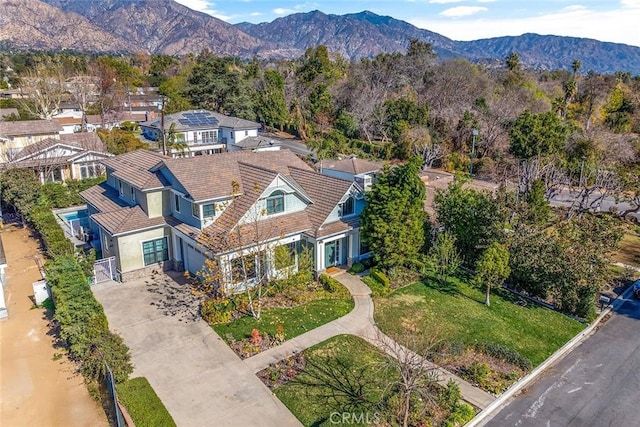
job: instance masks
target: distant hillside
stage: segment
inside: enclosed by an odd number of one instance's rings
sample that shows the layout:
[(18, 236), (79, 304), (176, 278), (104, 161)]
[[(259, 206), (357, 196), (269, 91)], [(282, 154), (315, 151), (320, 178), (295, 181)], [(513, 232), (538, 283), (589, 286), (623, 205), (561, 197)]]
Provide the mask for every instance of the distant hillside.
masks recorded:
[(579, 38), (531, 34), (513, 37), (501, 37), (465, 42), (455, 41), (436, 33), (416, 27), (404, 21), (366, 11), (344, 15), (329, 15), (318, 11), (294, 14), (261, 24), (240, 23), (235, 26), (203, 13), (195, 11), (172, 0), (0, 0), (0, 46), (16, 49), (71, 50), (102, 53), (143, 51), (148, 53), (178, 55), (201, 52), (204, 48), (218, 55), (228, 55), (250, 58), (256, 56), (264, 58), (298, 58), (308, 48), (322, 44), (347, 58), (356, 59), (375, 56), (381, 53), (405, 52), (411, 38), (431, 43), (439, 58), (461, 57), (489, 64), (501, 64), (509, 53), (517, 51), (525, 67), (546, 69), (569, 68), (574, 60), (581, 60), (583, 71), (593, 70), (600, 73), (627, 71), (635, 75), (640, 74), (640, 47)]

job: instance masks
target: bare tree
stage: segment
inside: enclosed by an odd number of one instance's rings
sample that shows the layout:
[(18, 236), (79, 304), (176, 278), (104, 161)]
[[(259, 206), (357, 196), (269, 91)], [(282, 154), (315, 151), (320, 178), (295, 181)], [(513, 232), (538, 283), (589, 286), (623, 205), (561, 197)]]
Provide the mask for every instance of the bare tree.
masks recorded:
[(88, 75), (78, 74), (66, 82), (66, 87), (74, 101), (76, 102), (82, 113), (82, 119), (81, 132), (87, 132), (87, 125), (86, 112), (96, 96), (98, 89), (98, 78)]
[(414, 127), (403, 132), (402, 139), (406, 140), (411, 149), (412, 154), (416, 155), (423, 159), (423, 169), (431, 168), (434, 162), (443, 158), (445, 154), (445, 151), (442, 145), (434, 142), (427, 127)]
[(20, 101), (21, 106), (29, 113), (42, 119), (50, 120), (59, 109), (61, 103), (65, 96), (65, 87), (63, 71), (61, 66), (57, 65), (50, 65), (40, 64), (26, 71), (24, 76), (20, 77), (20, 87), (22, 98)]
[(617, 198), (623, 188), (623, 183), (619, 176), (615, 171), (600, 167), (582, 174), (582, 181), (578, 191), (579, 191), (567, 213), (567, 217), (579, 216), (588, 211), (599, 212), (603, 203), (607, 197)]

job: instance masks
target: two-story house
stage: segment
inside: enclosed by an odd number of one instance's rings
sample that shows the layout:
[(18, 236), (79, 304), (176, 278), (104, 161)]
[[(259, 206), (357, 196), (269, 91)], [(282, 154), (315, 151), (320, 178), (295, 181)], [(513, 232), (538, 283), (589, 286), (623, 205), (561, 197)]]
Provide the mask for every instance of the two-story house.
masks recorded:
[(0, 163), (11, 161), (18, 153), (26, 147), (45, 139), (59, 139), (60, 132), (63, 131), (62, 127), (56, 122), (52, 120), (29, 120), (27, 121), (0, 121)]
[[(164, 116), (164, 128), (165, 140), (170, 137), (175, 138), (175, 145), (183, 148), (172, 148), (170, 155), (174, 157), (191, 157), (200, 155), (242, 150), (242, 146), (238, 144), (245, 138), (258, 136), (258, 130), (262, 127), (259, 123), (233, 117), (205, 110), (192, 110)], [(161, 118), (156, 118), (139, 124), (145, 138), (151, 141), (162, 143), (163, 126)]]
[(81, 195), (87, 202), (94, 236), (99, 236), (103, 257), (114, 256), (123, 281), (148, 274), (149, 269), (184, 269), (197, 276), (208, 258), (215, 258), (226, 273), (220, 282), (229, 290), (239, 290), (252, 283), (234, 278), (233, 265), (241, 257), (259, 256), (264, 269), (272, 276), (279, 274), (273, 255), (277, 247), (285, 245), (295, 255), (305, 248), (311, 249), (315, 271), (320, 272), (329, 267), (354, 262), (369, 255), (361, 251), (359, 228), (360, 214), (365, 204), (361, 187), (357, 183), (319, 174), (288, 150), (256, 152), (246, 151), (185, 158), (169, 158), (150, 151), (139, 150), (105, 160), (107, 182), (84, 191)]

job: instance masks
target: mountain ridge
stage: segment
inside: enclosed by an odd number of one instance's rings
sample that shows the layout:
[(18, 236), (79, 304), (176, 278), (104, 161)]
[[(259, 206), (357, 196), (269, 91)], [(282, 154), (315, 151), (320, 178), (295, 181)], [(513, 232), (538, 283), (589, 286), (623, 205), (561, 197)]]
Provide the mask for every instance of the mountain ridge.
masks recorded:
[(472, 61), (493, 64), (503, 63), (508, 53), (517, 52), (524, 67), (544, 69), (569, 69), (574, 60), (581, 60), (583, 70), (604, 73), (623, 71), (640, 74), (640, 47), (581, 38), (528, 33), (518, 36), (503, 36), (470, 41), (456, 41), (434, 32), (416, 27), (407, 22), (367, 11), (342, 15), (325, 14), (319, 10), (293, 14), (258, 24), (244, 23), (233, 25), (201, 12), (195, 11), (172, 0), (8, 0), (0, 0), (0, 45), (16, 49), (71, 50), (99, 53), (134, 53), (138, 51), (154, 54), (182, 55), (207, 49), (215, 54), (250, 58), (291, 59), (300, 57), (307, 48), (323, 44), (331, 51), (353, 60), (372, 57), (382, 53), (405, 52), (410, 39), (417, 39), (431, 44), (438, 57), (444, 59), (461, 57)]

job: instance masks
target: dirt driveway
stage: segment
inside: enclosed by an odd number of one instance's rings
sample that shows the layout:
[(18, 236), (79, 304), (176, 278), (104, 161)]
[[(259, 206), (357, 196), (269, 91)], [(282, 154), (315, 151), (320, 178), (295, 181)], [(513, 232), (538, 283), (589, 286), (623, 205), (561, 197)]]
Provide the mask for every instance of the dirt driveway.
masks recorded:
[(35, 309), (30, 298), (33, 294), (32, 283), (42, 278), (33, 257), (39, 255), (37, 242), (30, 237), (29, 230), (6, 226), (1, 231), (8, 265), (6, 277), (5, 294), (9, 317), (0, 322), (0, 426), (6, 427), (21, 426), (109, 426), (103, 408), (91, 398), (81, 376), (74, 373), (74, 365), (64, 357), (54, 360), (60, 351), (53, 348), (51, 336), (46, 334), (49, 330), (43, 309)]

